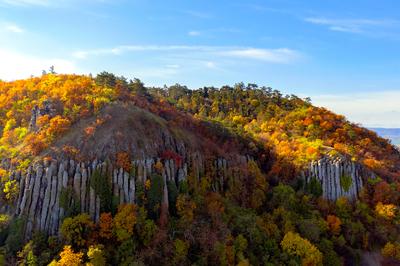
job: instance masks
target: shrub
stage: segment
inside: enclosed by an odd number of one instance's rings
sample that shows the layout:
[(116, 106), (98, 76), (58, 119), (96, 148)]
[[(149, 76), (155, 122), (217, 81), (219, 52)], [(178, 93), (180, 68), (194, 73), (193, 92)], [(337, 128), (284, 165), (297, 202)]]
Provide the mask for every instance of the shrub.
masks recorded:
[(106, 175), (102, 174), (97, 168), (93, 173), (90, 178), (90, 187), (94, 189), (95, 193), (99, 196), (100, 200), (100, 211), (103, 212), (110, 212), (112, 209), (112, 192), (111, 185)]
[(342, 189), (346, 192), (348, 192), (352, 184), (352, 177), (348, 175), (343, 175), (341, 176), (340, 177), (340, 184)]
[(94, 228), (94, 224), (88, 214), (80, 214), (72, 218), (70, 217), (65, 219), (61, 227), (61, 232), (63, 236), (67, 242), (75, 247), (83, 247), (87, 244), (92, 232)]
[(323, 257), (320, 251), (312, 244), (306, 239), (301, 238), (297, 233), (288, 232), (284, 237), (281, 243), (282, 249), (290, 255), (300, 257), (302, 261), (302, 265), (322, 265), (322, 261)]

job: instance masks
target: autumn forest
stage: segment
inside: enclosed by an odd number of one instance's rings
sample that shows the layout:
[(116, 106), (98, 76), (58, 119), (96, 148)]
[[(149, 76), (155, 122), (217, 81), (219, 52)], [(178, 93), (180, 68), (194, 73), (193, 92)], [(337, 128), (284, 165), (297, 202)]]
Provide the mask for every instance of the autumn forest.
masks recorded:
[(129, 79), (106, 72), (95, 75), (56, 74), (53, 69), (42, 76), (8, 82), (0, 80), (0, 265), (305, 265), (360, 265), (374, 255), (385, 265), (400, 265), (400, 150), (373, 132), (349, 121), (343, 116), (313, 105), (311, 100), (283, 94), (269, 87), (239, 83), (233, 86), (207, 87), (192, 90), (181, 84), (159, 88), (146, 86), (140, 79)]

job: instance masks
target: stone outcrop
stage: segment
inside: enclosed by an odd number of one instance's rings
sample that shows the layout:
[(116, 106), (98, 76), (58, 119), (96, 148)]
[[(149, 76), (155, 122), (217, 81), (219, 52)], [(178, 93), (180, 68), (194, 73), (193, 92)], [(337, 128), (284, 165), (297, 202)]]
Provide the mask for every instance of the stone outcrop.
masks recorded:
[(38, 131), (39, 129), (37, 123), (38, 119), (42, 116), (47, 115), (49, 115), (49, 117), (53, 117), (55, 116), (57, 112), (55, 104), (50, 100), (47, 100), (42, 103), (42, 107), (40, 109), (37, 105), (32, 109), (31, 120), (30, 118), (29, 129), (31, 131)]
[(26, 238), (30, 238), (34, 229), (51, 234), (57, 234), (62, 220), (66, 213), (62, 203), (62, 193), (68, 189), (73, 192), (74, 197), (70, 200), (79, 202), (80, 212), (89, 214), (95, 222), (99, 220), (101, 205), (100, 196), (90, 184), (94, 171), (103, 174), (109, 179), (113, 196), (118, 199), (120, 204), (125, 203), (135, 203), (137, 186), (140, 182), (142, 184), (159, 170), (156, 166), (157, 162), (162, 162), (163, 166), (161, 174), (163, 181), (163, 204), (168, 205), (168, 181), (177, 185), (190, 176), (199, 180), (207, 171), (214, 171), (212, 175), (219, 177), (212, 186), (215, 191), (223, 188), (229, 175), (234, 173), (230, 172), (229, 168), (246, 167), (249, 157), (236, 155), (226, 159), (222, 158), (214, 158), (213, 167), (207, 167), (208, 162), (203, 159), (200, 153), (189, 154), (178, 164), (174, 159), (156, 158), (146, 158), (131, 161), (132, 169), (128, 172), (107, 161), (95, 160), (88, 162), (75, 162), (74, 160), (42, 161), (32, 164), (24, 174), (19, 171), (12, 171), (12, 179), (19, 181), (20, 194), (13, 207), (7, 211), (17, 217), (26, 217)]
[(308, 169), (302, 173), (302, 177), (305, 181), (306, 184), (311, 182), (314, 177), (321, 185), (323, 197), (329, 200), (335, 200), (341, 197), (346, 197), (353, 200), (356, 199), (362, 188), (364, 183), (369, 178), (375, 178), (375, 174), (367, 169), (362, 165), (344, 156), (326, 156), (319, 160), (311, 162)]

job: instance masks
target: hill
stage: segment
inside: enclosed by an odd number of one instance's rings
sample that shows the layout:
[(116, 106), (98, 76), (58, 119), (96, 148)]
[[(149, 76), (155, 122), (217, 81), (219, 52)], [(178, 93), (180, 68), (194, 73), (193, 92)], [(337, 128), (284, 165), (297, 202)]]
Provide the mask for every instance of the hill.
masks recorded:
[(349, 122), (342, 116), (312, 105), (308, 99), (282, 95), (278, 91), (252, 84), (218, 88), (209, 87), (193, 90), (178, 84), (165, 88), (149, 88), (138, 79), (128, 80), (103, 71), (94, 78), (90, 76), (48, 74), (36, 78), (0, 83), (0, 189), (0, 246), (4, 246), (0, 256), (10, 264), (31, 262), (61, 264), (67, 261), (122, 265), (142, 264), (157, 265), (221, 264), (262, 265), (286, 265), (290, 264), (327, 265), (355, 264), (366, 251), (379, 251), (391, 261), (400, 250), (399, 235), (400, 153), (390, 142), (371, 131)]

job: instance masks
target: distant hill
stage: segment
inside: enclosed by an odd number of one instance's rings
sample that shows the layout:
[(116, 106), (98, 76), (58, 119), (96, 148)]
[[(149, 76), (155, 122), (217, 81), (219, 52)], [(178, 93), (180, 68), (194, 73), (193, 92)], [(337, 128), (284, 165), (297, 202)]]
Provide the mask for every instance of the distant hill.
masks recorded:
[(369, 128), (372, 130), (376, 132), (377, 132), (377, 134), (384, 138), (390, 139), (394, 145), (400, 145), (400, 128)]

